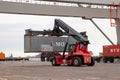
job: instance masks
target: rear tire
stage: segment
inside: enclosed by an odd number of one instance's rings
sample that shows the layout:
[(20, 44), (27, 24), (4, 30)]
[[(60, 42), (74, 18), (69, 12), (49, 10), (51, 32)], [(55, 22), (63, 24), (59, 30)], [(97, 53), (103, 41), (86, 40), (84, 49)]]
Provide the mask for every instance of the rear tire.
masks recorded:
[(108, 62), (108, 58), (106, 57), (104, 57), (103, 60), (104, 63), (107, 63)]
[(110, 62), (110, 63), (114, 63), (114, 57), (111, 57)]
[(91, 59), (91, 63), (87, 65), (90, 66), (94, 66), (95, 64), (95, 60), (92, 56)]
[(110, 60), (110, 63), (114, 63), (114, 60)]
[(82, 61), (80, 57), (74, 57), (73, 60), (73, 66), (81, 66), (82, 65)]

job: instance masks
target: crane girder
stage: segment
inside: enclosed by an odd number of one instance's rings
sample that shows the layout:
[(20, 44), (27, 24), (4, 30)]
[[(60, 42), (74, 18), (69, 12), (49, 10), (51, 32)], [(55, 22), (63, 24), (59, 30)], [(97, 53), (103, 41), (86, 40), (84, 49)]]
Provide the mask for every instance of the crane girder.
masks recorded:
[(103, 5), (110, 5), (114, 2), (115, 5), (119, 5), (120, 1), (120, 0), (108, 0), (110, 1), (106, 0), (41, 0), (44, 1), (48, 1), (61, 2), (74, 3), (84, 3), (82, 4), (86, 3), (84, 4), (90, 4)]
[[(65, 16), (74, 17), (78, 17), (93, 18), (110, 18), (110, 17), (109, 13), (110, 15), (109, 9), (105, 9), (101, 8), (103, 9), (90, 8), (78, 7), (62, 6), (48, 5), (38, 4), (22, 3), (12, 2), (0, 1), (0, 13), (4, 13), (15, 14), (20, 14), (35, 15), (40, 15), (55, 16)], [(120, 18), (120, 10), (118, 13), (118, 17)], [(116, 18), (116, 16), (114, 13), (112, 17), (115, 18)]]

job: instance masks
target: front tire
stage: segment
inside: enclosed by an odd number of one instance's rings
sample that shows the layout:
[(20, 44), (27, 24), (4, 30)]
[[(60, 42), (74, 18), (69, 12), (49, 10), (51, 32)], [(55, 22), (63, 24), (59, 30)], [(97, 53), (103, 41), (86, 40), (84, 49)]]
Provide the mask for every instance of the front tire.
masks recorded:
[(82, 65), (82, 61), (80, 57), (74, 57), (73, 60), (73, 66), (81, 66)]
[(52, 61), (52, 66), (59, 66), (61, 65), (56, 63), (56, 59), (54, 57)]

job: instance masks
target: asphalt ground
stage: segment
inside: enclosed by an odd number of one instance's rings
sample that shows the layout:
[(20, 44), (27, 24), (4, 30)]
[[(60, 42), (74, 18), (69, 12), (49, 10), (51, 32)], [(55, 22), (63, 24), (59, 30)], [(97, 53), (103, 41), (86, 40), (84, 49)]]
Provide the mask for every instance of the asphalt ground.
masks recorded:
[(7, 62), (0, 62), (0, 80), (120, 80), (120, 63), (96, 63), (95, 66), (91, 67), (85, 66), (78, 67), (64, 66), (66, 65), (58, 66), (57, 67), (50, 65), (52, 64), (48, 62), (32, 61), (19, 61), (21, 62), (17, 61), (16, 62), (14, 61), (7, 61), (9, 62), (5, 61)]

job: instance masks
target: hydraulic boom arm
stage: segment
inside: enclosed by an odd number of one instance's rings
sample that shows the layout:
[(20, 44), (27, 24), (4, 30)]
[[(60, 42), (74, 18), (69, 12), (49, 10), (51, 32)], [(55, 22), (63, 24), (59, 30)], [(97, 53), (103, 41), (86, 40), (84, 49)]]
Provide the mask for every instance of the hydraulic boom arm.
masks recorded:
[(53, 32), (56, 31), (58, 31), (55, 33), (63, 31), (59, 29), (61, 28), (67, 33), (78, 41), (82, 44), (84, 45), (88, 45), (89, 43), (88, 39), (81, 34), (76, 31), (68, 25), (61, 20), (59, 19), (55, 19), (55, 23), (54, 27)]
[[(63, 36), (64, 35), (71, 36), (79, 42), (84, 45), (85, 45), (89, 44), (89, 42), (87, 38), (86, 39), (86, 35), (85, 32), (83, 32), (79, 33), (72, 28), (61, 20), (59, 19), (55, 19), (55, 22), (53, 30), (49, 30), (39, 31), (34, 31), (30, 29), (27, 29), (26, 32), (25, 36), (31, 36), (44, 35), (58, 36)], [(61, 30), (62, 27), (63, 30)]]

